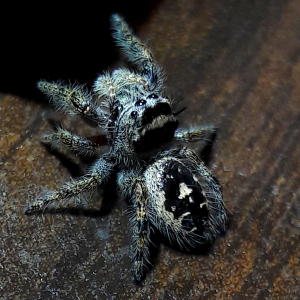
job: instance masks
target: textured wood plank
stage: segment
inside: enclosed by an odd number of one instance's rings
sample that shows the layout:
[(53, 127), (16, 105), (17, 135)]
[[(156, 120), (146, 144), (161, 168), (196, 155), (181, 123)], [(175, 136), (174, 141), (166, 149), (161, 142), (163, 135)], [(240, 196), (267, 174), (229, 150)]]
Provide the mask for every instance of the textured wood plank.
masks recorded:
[[(90, 135), (87, 125), (69, 118), (57, 117), (49, 106), (5, 94), (0, 97), (0, 229), (2, 242), (0, 246), (0, 291), (6, 299), (104, 299), (297, 299), (299, 294), (300, 266), (299, 258), (300, 236), (300, 200), (299, 196), (300, 158), (300, 1), (293, 0), (277, 1), (165, 0), (158, 3), (147, 13), (147, 20), (136, 29), (139, 36), (149, 42), (156, 58), (167, 74), (167, 91), (174, 98), (181, 97), (188, 109), (179, 116), (182, 126), (193, 124), (214, 124), (220, 129), (210, 154), (209, 165), (223, 185), (225, 201), (229, 211), (229, 222), (226, 235), (217, 239), (212, 248), (205, 254), (193, 254), (183, 253), (163, 243), (159, 247), (153, 267), (140, 287), (136, 286), (132, 280), (130, 253), (130, 232), (127, 224), (126, 203), (120, 200), (105, 212), (94, 213), (101, 201), (94, 200), (92, 210), (84, 215), (54, 213), (28, 217), (23, 214), (23, 208), (43, 186), (53, 190), (73, 172), (78, 175), (81, 171), (65, 165), (39, 143), (39, 135), (51, 129), (46, 119), (64, 120), (67, 127), (84, 136)], [(75, 165), (81, 161), (74, 157)]]

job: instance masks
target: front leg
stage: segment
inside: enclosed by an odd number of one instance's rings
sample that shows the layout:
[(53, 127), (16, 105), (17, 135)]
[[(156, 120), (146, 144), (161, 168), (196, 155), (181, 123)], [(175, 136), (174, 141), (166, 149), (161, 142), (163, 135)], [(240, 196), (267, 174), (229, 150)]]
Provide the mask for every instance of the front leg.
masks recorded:
[(178, 140), (184, 142), (193, 142), (203, 140), (207, 142), (211, 142), (213, 135), (216, 133), (217, 129), (213, 126), (210, 125), (206, 126), (193, 126), (188, 129), (180, 128), (175, 131), (174, 137)]
[(58, 191), (50, 192), (43, 196), (38, 198), (31, 204), (26, 207), (25, 212), (26, 214), (30, 214), (36, 211), (39, 211), (44, 209), (50, 204), (59, 202), (79, 195), (85, 192), (95, 189), (99, 185), (104, 184), (109, 177), (114, 165), (110, 160), (111, 160), (109, 155), (103, 155), (93, 166), (88, 174), (77, 179), (64, 184)]

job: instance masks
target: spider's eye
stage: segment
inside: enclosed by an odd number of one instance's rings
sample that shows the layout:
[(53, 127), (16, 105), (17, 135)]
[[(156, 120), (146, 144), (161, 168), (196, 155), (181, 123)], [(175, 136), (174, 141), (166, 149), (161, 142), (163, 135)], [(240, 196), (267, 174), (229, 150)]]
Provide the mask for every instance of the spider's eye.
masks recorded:
[(156, 99), (160, 97), (156, 94), (150, 94), (147, 98)]
[(137, 111), (132, 111), (131, 113), (131, 117), (135, 119), (136, 119), (137, 115)]
[(145, 100), (138, 100), (135, 104), (135, 106), (140, 106), (145, 105), (147, 101)]

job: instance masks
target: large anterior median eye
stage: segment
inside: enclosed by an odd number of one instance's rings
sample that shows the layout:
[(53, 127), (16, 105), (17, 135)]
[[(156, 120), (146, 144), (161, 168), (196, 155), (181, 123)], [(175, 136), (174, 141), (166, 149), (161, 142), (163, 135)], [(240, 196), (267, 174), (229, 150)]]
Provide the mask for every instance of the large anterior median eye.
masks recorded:
[(143, 99), (144, 100), (138, 100), (135, 104), (135, 106), (141, 106), (145, 105), (147, 101)]

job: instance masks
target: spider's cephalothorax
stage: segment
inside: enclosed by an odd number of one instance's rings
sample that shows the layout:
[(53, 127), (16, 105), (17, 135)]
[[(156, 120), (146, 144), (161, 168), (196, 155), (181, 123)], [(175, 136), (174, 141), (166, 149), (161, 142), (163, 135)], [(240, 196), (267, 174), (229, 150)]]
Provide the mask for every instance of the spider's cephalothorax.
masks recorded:
[[(140, 281), (149, 262), (150, 229), (158, 230), (172, 241), (176, 241), (181, 246), (192, 246), (209, 242), (221, 231), (225, 229), (226, 215), (220, 184), (194, 152), (185, 147), (184, 143), (208, 139), (215, 130), (212, 126), (177, 129), (178, 123), (173, 112), (172, 101), (163, 95), (163, 72), (155, 62), (149, 49), (136, 38), (120, 16), (114, 14), (111, 19), (114, 39), (127, 58), (136, 68), (135, 72), (124, 69), (115, 70), (111, 75), (107, 73), (99, 77), (94, 84), (93, 96), (80, 86), (67, 86), (60, 83), (38, 82), (38, 88), (48, 96), (56, 108), (66, 113), (84, 116), (97, 125), (105, 135), (105, 143), (111, 149), (97, 160), (86, 175), (65, 184), (59, 189), (39, 197), (26, 208), (26, 213), (43, 210), (49, 205), (79, 196), (104, 184), (113, 172), (117, 172), (117, 185), (124, 197), (128, 198), (132, 205), (130, 223), (132, 227), (134, 273), (136, 280)], [(74, 135), (60, 127), (57, 132), (43, 137), (43, 142), (56, 148), (64, 147), (78, 154), (91, 155), (99, 150), (100, 145)], [(100, 100), (93, 101), (92, 96)]]

